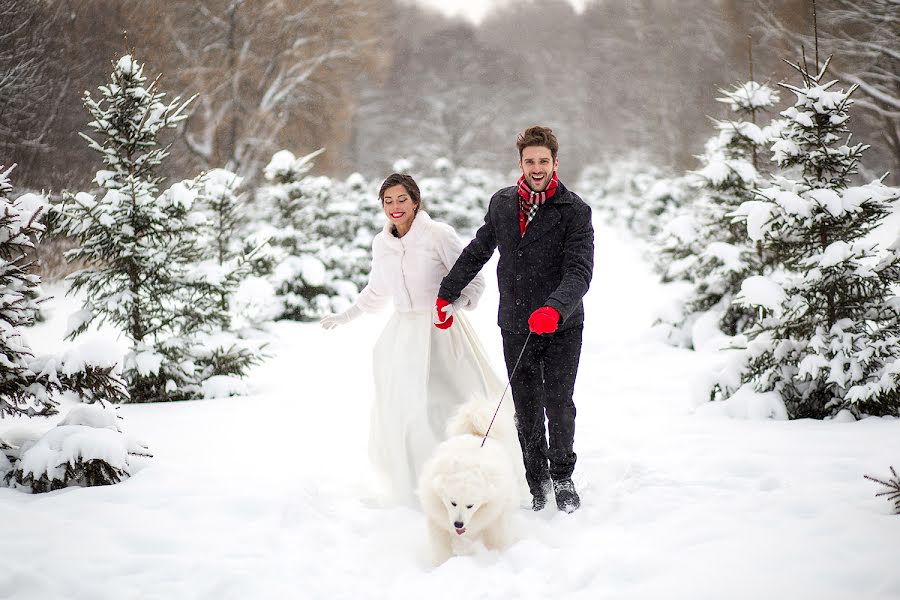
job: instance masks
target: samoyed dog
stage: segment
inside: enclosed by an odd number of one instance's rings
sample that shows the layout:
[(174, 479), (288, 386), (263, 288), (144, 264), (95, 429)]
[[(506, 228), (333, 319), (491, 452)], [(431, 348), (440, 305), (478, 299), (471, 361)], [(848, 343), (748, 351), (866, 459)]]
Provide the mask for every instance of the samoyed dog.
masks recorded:
[(427, 522), (433, 562), (438, 566), (454, 555), (472, 554), (481, 547), (491, 550), (503, 550), (514, 542), (510, 518), (523, 499), (523, 490), (527, 490), (520, 449), (516, 435), (511, 408), (499, 411), (490, 430), (490, 437), (484, 438), (496, 408), (481, 400), (472, 400), (460, 407), (447, 426), (448, 439), (439, 445), (422, 469), (417, 491)]

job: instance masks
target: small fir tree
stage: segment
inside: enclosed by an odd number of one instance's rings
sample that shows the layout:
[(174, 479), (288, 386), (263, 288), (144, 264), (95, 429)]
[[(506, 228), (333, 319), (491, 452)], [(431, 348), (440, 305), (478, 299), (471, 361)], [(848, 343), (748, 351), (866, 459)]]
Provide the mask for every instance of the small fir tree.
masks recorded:
[(589, 165), (583, 170), (575, 187), (601, 219), (613, 226), (626, 228), (643, 237), (647, 235), (647, 227), (642, 223), (647, 217), (646, 210), (661, 211), (666, 207), (655, 206), (651, 209), (644, 209), (645, 199), (658, 181), (666, 177), (662, 171), (653, 165), (649, 157), (637, 154), (615, 159), (599, 165)]
[[(374, 237), (384, 226), (386, 221), (378, 196), (378, 192), (381, 182), (367, 180), (361, 173), (352, 173), (342, 184), (342, 194), (349, 205), (355, 208), (359, 217), (359, 228), (357, 232), (359, 239), (355, 240), (355, 244), (367, 249), (371, 248), (371, 244)], [(364, 275), (368, 277), (368, 270)], [(362, 281), (364, 286), (366, 281)]]
[(78, 405), (71, 409), (59, 423), (36, 440), (26, 442), (17, 450), (18, 458), (3, 479), (13, 487), (37, 493), (42, 493), (71, 486), (85, 487), (115, 484), (129, 477), (131, 473), (131, 456), (153, 457), (147, 446), (124, 431), (116, 407), (99, 404), (91, 405)]
[(794, 105), (781, 113), (788, 121), (772, 148), (774, 162), (789, 172), (773, 178), (773, 185), (757, 191), (757, 199), (744, 203), (737, 213), (746, 225), (751, 239), (761, 244), (764, 252), (785, 267), (782, 274), (747, 279), (738, 302), (762, 310), (764, 317), (748, 331), (747, 363), (741, 381), (753, 384), (758, 391), (777, 391), (785, 403), (790, 417), (825, 417), (847, 408), (855, 414), (900, 414), (900, 391), (897, 386), (900, 369), (900, 329), (898, 325), (898, 302), (892, 289), (900, 273), (896, 251), (880, 252), (866, 237), (892, 209), (900, 193), (879, 181), (853, 188), (849, 183), (867, 146), (851, 143), (847, 127), (854, 86), (845, 91), (833, 91), (837, 82), (824, 80), (830, 58), (815, 75), (800, 65), (790, 65), (803, 77), (800, 86), (781, 84), (797, 96)]
[[(55, 208), (60, 231), (76, 239), (79, 246), (67, 252), (67, 259), (84, 261), (90, 267), (73, 274), (70, 293), (85, 292), (85, 302), (70, 330), (69, 337), (77, 336), (93, 323), (110, 322), (124, 332), (132, 344), (122, 371), (134, 402), (199, 398), (211, 353), (219, 352), (206, 344), (206, 335), (222, 323), (215, 311), (219, 300), (217, 284), (194, 265), (202, 259), (201, 229), (206, 219), (193, 207), (199, 194), (199, 181), (180, 182), (160, 194), (158, 168), (168, 154), (168, 146), (161, 146), (158, 140), (165, 130), (177, 127), (190, 100), (164, 102), (164, 94), (157, 90), (157, 80), (149, 84), (141, 65), (128, 54), (115, 63), (110, 83), (99, 88), (100, 98), (95, 100), (86, 91), (84, 104), (94, 118), (90, 123), (94, 137), (83, 135), (93, 149), (100, 153), (106, 169), (97, 172), (94, 182), (103, 189), (101, 198), (85, 193), (65, 194)], [(240, 375), (248, 365), (246, 357), (235, 362), (224, 361), (233, 374)]]

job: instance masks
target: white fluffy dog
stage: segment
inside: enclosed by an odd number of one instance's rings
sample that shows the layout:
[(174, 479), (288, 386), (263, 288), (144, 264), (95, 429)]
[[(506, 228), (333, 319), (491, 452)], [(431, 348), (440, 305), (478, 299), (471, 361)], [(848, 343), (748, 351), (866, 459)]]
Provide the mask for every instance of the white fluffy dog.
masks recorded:
[(427, 519), (434, 563), (441, 564), (454, 555), (472, 554), (480, 545), (490, 550), (503, 550), (512, 543), (511, 516), (519, 504), (524, 482), (524, 469), (510, 409), (500, 411), (482, 447), (482, 440), (493, 415), (494, 407), (474, 399), (461, 407), (447, 425), (448, 439), (439, 445), (423, 467), (418, 484), (418, 494)]

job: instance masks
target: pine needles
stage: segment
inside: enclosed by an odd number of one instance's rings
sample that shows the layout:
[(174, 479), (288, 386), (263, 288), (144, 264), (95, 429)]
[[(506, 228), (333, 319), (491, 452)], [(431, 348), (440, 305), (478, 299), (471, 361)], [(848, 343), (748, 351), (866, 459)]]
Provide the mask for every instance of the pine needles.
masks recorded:
[(878, 479), (869, 475), (864, 475), (864, 478), (880, 484), (888, 488), (887, 490), (877, 493), (875, 497), (887, 496), (888, 500), (894, 502), (894, 508), (895, 514), (900, 514), (900, 477), (892, 465), (890, 468), (893, 478), (886, 481)]

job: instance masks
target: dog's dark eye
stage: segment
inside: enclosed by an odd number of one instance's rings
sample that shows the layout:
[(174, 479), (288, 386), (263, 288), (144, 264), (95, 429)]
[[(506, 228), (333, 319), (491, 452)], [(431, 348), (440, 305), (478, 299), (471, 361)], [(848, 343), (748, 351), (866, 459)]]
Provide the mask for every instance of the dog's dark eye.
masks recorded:
[(455, 502), (451, 502), (451, 505), (454, 507), (458, 506), (457, 505), (457, 503)]
[(474, 505), (473, 505), (469, 504), (471, 505), (467, 505), (467, 509), (471, 509)]

